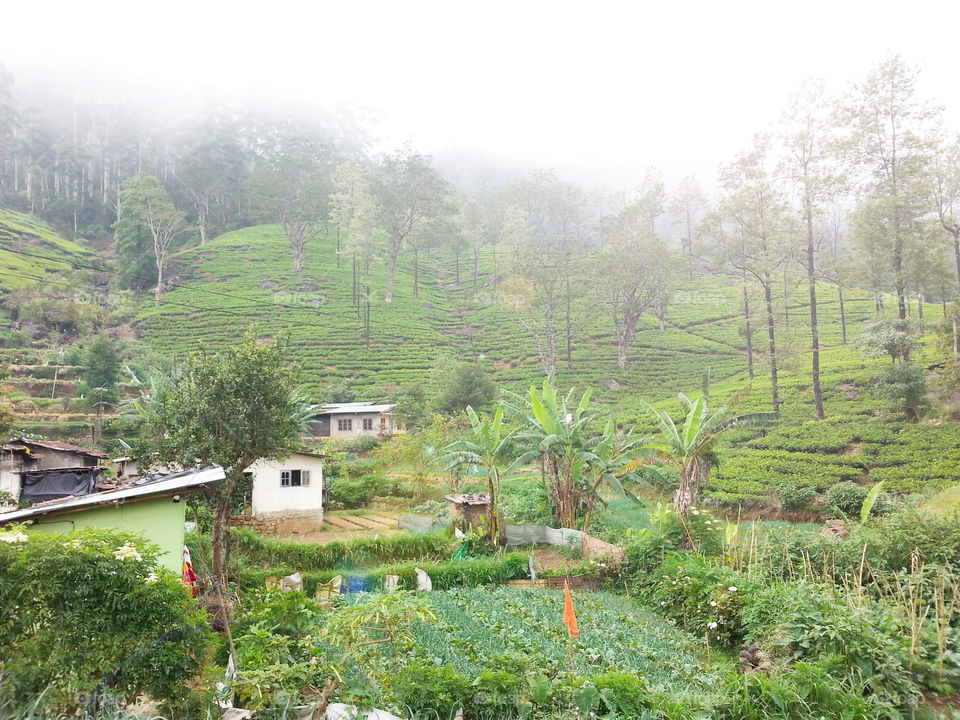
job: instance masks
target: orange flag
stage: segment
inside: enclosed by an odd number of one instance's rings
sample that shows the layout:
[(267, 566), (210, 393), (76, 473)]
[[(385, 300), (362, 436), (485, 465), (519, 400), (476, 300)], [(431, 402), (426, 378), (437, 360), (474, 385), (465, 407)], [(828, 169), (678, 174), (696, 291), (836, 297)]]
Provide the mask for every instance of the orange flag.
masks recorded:
[(563, 624), (567, 627), (571, 638), (579, 638), (579, 631), (576, 617), (573, 605), (572, 598), (567, 582), (565, 579), (564, 592), (565, 599), (564, 604)]

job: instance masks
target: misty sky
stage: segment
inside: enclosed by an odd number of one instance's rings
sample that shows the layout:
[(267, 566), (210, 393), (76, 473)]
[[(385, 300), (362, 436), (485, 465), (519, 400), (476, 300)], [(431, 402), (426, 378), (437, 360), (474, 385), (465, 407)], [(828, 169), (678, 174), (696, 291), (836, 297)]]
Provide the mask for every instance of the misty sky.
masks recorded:
[(478, 150), (520, 165), (550, 167), (584, 182), (618, 188), (638, 181), (647, 165), (661, 166), (670, 181), (695, 172), (710, 186), (716, 168), (778, 116), (788, 94), (807, 76), (822, 76), (836, 89), (861, 76), (891, 48), (922, 66), (921, 90), (946, 105), (955, 128), (959, 61), (954, 39), (960, 3), (811, 1), (626, 3), (600, 2), (412, 2), (231, 3), (175, 0), (162, 3), (102, 2), (4, 3), (0, 57), (21, 81), (39, 69), (82, 91), (104, 82), (135, 95), (195, 97), (213, 92), (229, 97), (255, 96), (281, 102), (293, 99), (323, 105), (343, 104), (373, 113), (373, 134), (384, 148), (409, 140), (420, 151)]

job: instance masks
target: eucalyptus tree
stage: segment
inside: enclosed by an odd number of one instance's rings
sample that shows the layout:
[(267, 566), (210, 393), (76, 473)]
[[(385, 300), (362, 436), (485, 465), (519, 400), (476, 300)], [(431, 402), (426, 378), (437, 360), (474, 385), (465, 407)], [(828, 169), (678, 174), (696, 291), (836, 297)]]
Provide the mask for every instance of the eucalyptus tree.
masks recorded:
[(960, 284), (960, 136), (956, 136), (947, 141), (941, 140), (937, 149), (933, 156), (933, 194), (938, 220), (943, 229), (949, 234), (952, 247), (957, 283)]
[(709, 484), (711, 467), (717, 463), (716, 444), (717, 438), (725, 431), (737, 427), (767, 425), (777, 421), (777, 413), (765, 412), (731, 415), (731, 404), (724, 404), (713, 411), (709, 405), (709, 397), (706, 393), (695, 401), (691, 401), (685, 394), (679, 392), (678, 397), (685, 410), (685, 416), (681, 425), (677, 425), (666, 411), (656, 408), (641, 399), (641, 407), (655, 423), (659, 431), (659, 437), (649, 447), (661, 451), (661, 457), (667, 459), (679, 473), (679, 484), (674, 494), (673, 509), (681, 515), (686, 515), (699, 501), (702, 493)]
[(507, 202), (501, 226), (501, 240), (509, 248), (508, 267), (516, 280), (529, 288), (528, 298), (516, 297), (520, 301), (511, 304), (512, 317), (534, 337), (541, 365), (546, 375), (553, 375), (560, 353), (559, 343), (566, 339), (566, 363), (571, 364), (573, 338), (577, 328), (587, 320), (587, 308), (575, 305), (575, 300), (586, 293), (587, 284), (578, 281), (584, 272), (580, 256), (588, 239), (587, 196), (579, 186), (559, 180), (554, 174), (540, 172), (507, 188)]
[(612, 316), (617, 342), (617, 364), (620, 369), (626, 368), (628, 351), (635, 335), (637, 324), (644, 313), (653, 308), (658, 308), (669, 292), (669, 252), (665, 244), (650, 230), (645, 218), (637, 212), (636, 206), (629, 206), (609, 222), (607, 231), (609, 240), (597, 256), (598, 275), (601, 280), (597, 285), (599, 293)]
[(410, 247), (414, 250), (415, 293), (418, 285), (419, 252), (423, 238), (429, 235), (429, 226), (452, 212), (449, 196), (449, 187), (433, 167), (430, 157), (413, 152), (410, 148), (402, 148), (384, 158), (374, 174), (371, 188), (380, 208), (380, 225), (387, 236), (388, 278), (384, 300), (388, 303), (392, 302), (395, 273), (398, 258), (403, 248)]
[(372, 264), (383, 258), (387, 238), (379, 225), (380, 208), (371, 190), (369, 178), (360, 162), (349, 160), (337, 166), (333, 174), (332, 185), (333, 192), (330, 198), (330, 220), (337, 227), (338, 245), (338, 259), (341, 252), (351, 255), (353, 284), (352, 293), (353, 303), (364, 320), (364, 332), (369, 345), (369, 328), (371, 292), (370, 287), (370, 272)]
[(773, 412), (779, 412), (778, 361), (773, 294), (773, 287), (778, 272), (789, 258), (789, 247), (796, 232), (785, 194), (773, 170), (772, 150), (770, 135), (756, 134), (751, 149), (742, 153), (731, 163), (721, 169), (720, 177), (722, 192), (718, 207), (718, 215), (721, 222), (731, 226), (733, 231), (717, 233), (717, 239), (722, 245), (722, 254), (728, 262), (756, 281), (763, 289), (768, 339), (767, 356), (770, 367)]
[(798, 259), (806, 274), (810, 304), (810, 322), (812, 369), (811, 373), (816, 417), (822, 420), (825, 416), (820, 378), (820, 348), (817, 299), (817, 284), (818, 276), (817, 259), (822, 240), (817, 230), (817, 219), (826, 203), (832, 200), (840, 185), (829, 150), (831, 127), (823, 82), (809, 80), (791, 97), (781, 125), (780, 138), (785, 154), (781, 164), (781, 173), (793, 182), (804, 232), (805, 246)]
[(681, 247), (681, 255), (687, 259), (688, 263), (692, 261), (694, 231), (701, 216), (708, 206), (708, 201), (700, 185), (695, 176), (686, 176), (679, 183), (669, 200), (668, 211), (675, 221), (682, 225), (684, 232)]
[(164, 273), (173, 241), (184, 229), (184, 214), (175, 207), (163, 185), (153, 176), (142, 175), (126, 181), (122, 186), (118, 211), (118, 219), (115, 226), (115, 241), (118, 253), (123, 258), (128, 258), (134, 263), (141, 264), (143, 251), (147, 250), (147, 257), (152, 256), (155, 270), (155, 282), (154, 297), (157, 305), (163, 290)]
[(216, 224), (216, 210), (235, 203), (240, 194), (240, 189), (245, 173), (245, 159), (238, 143), (228, 135), (219, 135), (211, 138), (201, 131), (195, 131), (196, 137), (183, 152), (177, 163), (177, 171), (174, 178), (176, 189), (180, 189), (193, 211), (200, 237), (201, 246), (207, 242), (211, 213)]
[(906, 318), (907, 265), (906, 260), (909, 245), (920, 242), (928, 206), (929, 190), (926, 186), (932, 153), (929, 137), (930, 127), (938, 118), (941, 109), (918, 98), (916, 85), (919, 69), (908, 64), (898, 55), (889, 55), (869, 72), (866, 78), (854, 86), (839, 107), (840, 125), (847, 130), (840, 145), (843, 158), (860, 172), (860, 199), (850, 235), (852, 243), (863, 251), (872, 252), (872, 262), (885, 264), (890, 270), (897, 299), (899, 318)]
[(326, 225), (329, 209), (328, 200), (330, 189), (331, 159), (327, 150), (319, 141), (306, 137), (282, 138), (257, 165), (246, 185), (251, 202), (268, 220), (280, 224), (290, 244), (293, 256), (293, 266), (298, 275), (303, 271), (305, 246), (320, 235)]
[(441, 450), (440, 462), (449, 470), (453, 471), (466, 465), (483, 468), (487, 475), (487, 485), (489, 501), (489, 511), (487, 517), (487, 528), (491, 542), (497, 543), (500, 537), (499, 512), (497, 506), (500, 494), (500, 480), (504, 469), (512, 460), (510, 443), (513, 433), (505, 431), (503, 422), (504, 410), (502, 406), (498, 407), (492, 419), (480, 418), (471, 405), (466, 407), (466, 412), (470, 421), (472, 437), (451, 443)]

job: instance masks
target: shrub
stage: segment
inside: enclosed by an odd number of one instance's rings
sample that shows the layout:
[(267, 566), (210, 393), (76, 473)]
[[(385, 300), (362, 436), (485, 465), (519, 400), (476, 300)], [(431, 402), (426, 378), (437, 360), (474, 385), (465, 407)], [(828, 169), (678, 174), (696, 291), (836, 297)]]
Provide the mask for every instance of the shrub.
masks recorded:
[(887, 402), (892, 410), (903, 414), (909, 419), (919, 419), (921, 413), (927, 402), (926, 371), (914, 364), (905, 362), (890, 365), (884, 368), (874, 379), (874, 391), (877, 397)]
[(640, 584), (645, 601), (695, 635), (709, 638), (710, 643), (725, 647), (733, 647), (741, 641), (745, 632), (740, 616), (740, 607), (750, 592), (750, 585), (742, 577), (728, 569), (714, 565), (709, 561), (689, 553), (678, 553), (671, 556)]
[(49, 709), (72, 709), (83, 697), (107, 687), (127, 701), (144, 692), (157, 701), (171, 704), (185, 695), (185, 683), (202, 669), (207, 639), (206, 617), (177, 576), (157, 567), (157, 549), (136, 535), (98, 530), (85, 530), (62, 535), (24, 534), (16, 529), (2, 532), (8, 542), (0, 542), (0, 607), (10, 611), (0, 629), (0, 658), (3, 668), (0, 702), (21, 704), (45, 692)]
[(780, 500), (781, 508), (787, 512), (803, 512), (811, 509), (811, 505), (817, 494), (815, 489), (807, 487), (799, 487), (788, 485), (782, 485), (776, 490)]
[(777, 677), (768, 677), (762, 674), (730, 675), (722, 689), (722, 698), (715, 708), (712, 716), (718, 720), (766, 720), (773, 717), (782, 720), (807, 720), (811, 718), (843, 718), (847, 720), (892, 720), (903, 716), (888, 703), (871, 697), (864, 697), (863, 689), (856, 683), (844, 682), (833, 676), (829, 668), (817, 663), (799, 663), (790, 671)]
[(366, 479), (350, 479), (346, 477), (341, 477), (331, 484), (330, 493), (331, 501), (347, 508), (353, 508), (365, 506), (374, 495), (374, 489)]
[(869, 490), (852, 482), (842, 482), (834, 485), (827, 490), (825, 499), (828, 507), (837, 507), (845, 516), (858, 517), (861, 508)]

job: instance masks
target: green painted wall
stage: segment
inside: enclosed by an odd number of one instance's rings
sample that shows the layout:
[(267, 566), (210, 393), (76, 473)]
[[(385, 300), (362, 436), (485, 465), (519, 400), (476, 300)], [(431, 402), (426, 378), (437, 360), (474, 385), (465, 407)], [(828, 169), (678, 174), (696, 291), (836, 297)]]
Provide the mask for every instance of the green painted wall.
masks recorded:
[(90, 528), (113, 529), (141, 533), (151, 542), (159, 546), (162, 552), (159, 559), (162, 566), (179, 573), (181, 569), (184, 537), (185, 502), (174, 502), (169, 498), (160, 498), (140, 502), (98, 507), (39, 520), (27, 530), (49, 534), (70, 532), (77, 529)]

